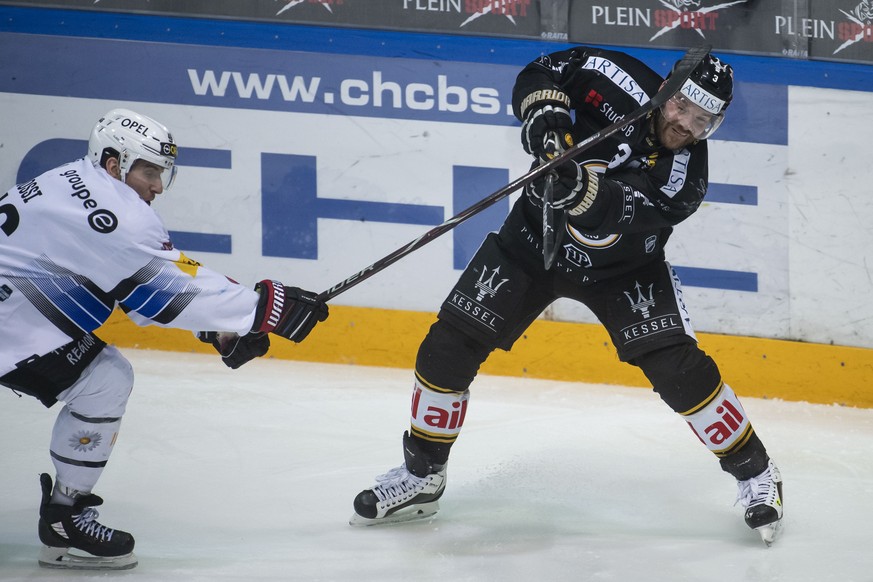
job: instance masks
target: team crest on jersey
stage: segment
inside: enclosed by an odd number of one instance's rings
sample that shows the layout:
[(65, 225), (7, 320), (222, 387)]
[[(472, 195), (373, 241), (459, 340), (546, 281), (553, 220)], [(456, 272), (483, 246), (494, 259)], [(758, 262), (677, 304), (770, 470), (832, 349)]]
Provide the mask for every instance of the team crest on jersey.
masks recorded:
[(605, 234), (585, 233), (576, 229), (572, 225), (568, 225), (568, 231), (576, 241), (585, 246), (591, 248), (602, 249), (611, 247), (621, 239), (621, 234)]

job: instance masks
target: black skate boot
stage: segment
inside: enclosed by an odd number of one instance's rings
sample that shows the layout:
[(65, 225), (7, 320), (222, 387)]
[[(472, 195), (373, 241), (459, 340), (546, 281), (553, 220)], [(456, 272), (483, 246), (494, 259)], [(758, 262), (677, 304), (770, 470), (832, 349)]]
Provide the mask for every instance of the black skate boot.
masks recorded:
[(769, 546), (775, 539), (781, 528), (783, 514), (782, 493), (782, 481), (780, 472), (773, 462), (769, 459), (767, 468), (760, 474), (750, 479), (738, 482), (738, 494), (736, 503), (739, 503), (745, 507), (745, 521), (749, 527), (759, 532), (763, 541)]
[(373, 488), (362, 491), (354, 500), (355, 513), (350, 520), (350, 525), (363, 526), (403, 522), (426, 518), (435, 514), (439, 509), (438, 500), (444, 492), (446, 480), (446, 466), (433, 464), (419, 447), (416, 441), (406, 432), (403, 438), (404, 454), (405, 460), (404, 464), (391, 470), (386, 474), (376, 477), (377, 483)]
[(40, 566), (51, 568), (96, 570), (105, 569), (129, 569), (137, 566), (137, 560), (133, 553), (134, 540), (130, 533), (105, 527), (97, 521), (98, 512), (92, 507), (102, 505), (103, 499), (91, 493), (78, 498), (73, 506), (50, 503), (53, 482), (48, 474), (41, 474), (40, 479), (42, 498), (38, 528), (39, 538), (44, 545), (39, 558)]

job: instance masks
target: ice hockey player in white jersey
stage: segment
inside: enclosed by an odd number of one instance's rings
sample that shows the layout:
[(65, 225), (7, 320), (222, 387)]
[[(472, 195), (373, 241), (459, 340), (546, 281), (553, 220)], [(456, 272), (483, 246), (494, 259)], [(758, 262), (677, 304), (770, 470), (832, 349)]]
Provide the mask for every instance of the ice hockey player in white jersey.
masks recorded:
[(120, 352), (93, 334), (118, 305), (138, 324), (190, 329), (217, 348), (225, 364), (234, 369), (269, 350), (269, 332), (299, 343), (328, 314), (327, 306), (316, 294), (272, 280), (263, 280), (251, 289), (205, 267), (174, 248), (164, 224), (149, 204), (171, 185), (175, 174), (176, 145), (167, 128), (152, 118), (124, 109), (114, 109), (98, 120), (90, 136), (87, 156), (51, 170), (0, 195), (0, 323), (10, 336), (0, 344), (0, 383), (17, 392), (37, 397), (46, 407), (62, 402), (51, 436), (50, 453), (56, 472), (54, 483), (48, 473), (40, 476), (42, 492), (38, 533), (44, 545), (38, 563), (51, 568), (122, 569), (137, 565), (132, 534), (100, 524), (96, 509), (103, 500), (92, 493), (112, 450), (133, 384), (133, 369)]

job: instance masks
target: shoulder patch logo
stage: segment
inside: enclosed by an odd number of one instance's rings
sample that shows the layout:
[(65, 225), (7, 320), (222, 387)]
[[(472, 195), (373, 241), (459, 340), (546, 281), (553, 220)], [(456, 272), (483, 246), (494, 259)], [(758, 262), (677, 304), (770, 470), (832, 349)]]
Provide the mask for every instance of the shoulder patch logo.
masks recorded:
[(192, 277), (196, 276), (198, 268), (202, 265), (198, 262), (189, 258), (180, 252), (180, 256), (175, 262), (176, 266), (185, 273)]

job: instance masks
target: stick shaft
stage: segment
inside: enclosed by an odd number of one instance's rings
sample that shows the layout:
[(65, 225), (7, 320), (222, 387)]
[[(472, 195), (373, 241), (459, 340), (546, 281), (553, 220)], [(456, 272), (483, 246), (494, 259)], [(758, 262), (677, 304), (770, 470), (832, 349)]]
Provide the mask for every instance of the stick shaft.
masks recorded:
[(463, 222), (486, 209), (515, 191), (520, 189), (553, 169), (603, 141), (626, 126), (643, 118), (670, 99), (682, 86), (694, 69), (711, 50), (710, 45), (689, 50), (675, 68), (669, 79), (650, 101), (628, 116), (604, 128), (521, 176), (414, 240), (324, 291), (318, 297), (324, 301), (328, 301), (367, 279), (451, 230)]

